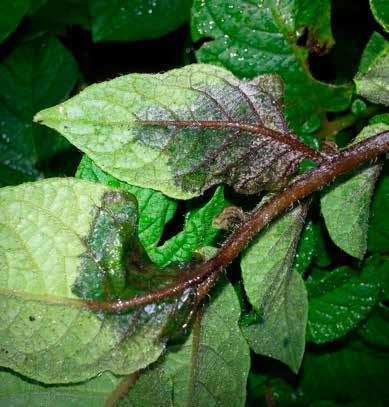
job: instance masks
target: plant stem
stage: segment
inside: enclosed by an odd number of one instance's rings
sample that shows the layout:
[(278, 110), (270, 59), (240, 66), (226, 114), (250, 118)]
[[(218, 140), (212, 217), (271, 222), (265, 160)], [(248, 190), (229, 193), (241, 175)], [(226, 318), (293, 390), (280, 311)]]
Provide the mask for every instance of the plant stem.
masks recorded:
[(381, 154), (389, 151), (389, 132), (384, 132), (359, 143), (355, 144), (331, 157), (331, 161), (314, 170), (305, 173), (280, 192), (272, 197), (258, 208), (252, 211), (236, 231), (228, 237), (215, 256), (201, 264), (193, 267), (189, 276), (177, 283), (148, 294), (134, 297), (129, 299), (111, 302), (81, 301), (83, 305), (94, 311), (121, 312), (150, 303), (156, 302), (178, 295), (188, 288), (197, 286), (208, 279), (214, 281), (221, 273), (239, 254), (245, 248), (252, 238), (274, 219), (297, 202), (303, 199), (324, 186), (342, 174)]

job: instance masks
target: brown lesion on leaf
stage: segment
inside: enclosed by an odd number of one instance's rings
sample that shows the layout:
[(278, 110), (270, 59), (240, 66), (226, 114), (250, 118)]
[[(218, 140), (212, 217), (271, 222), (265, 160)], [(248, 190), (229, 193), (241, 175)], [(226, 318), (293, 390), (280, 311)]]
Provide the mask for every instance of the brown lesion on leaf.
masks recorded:
[[(303, 199), (327, 184), (340, 175), (383, 153), (389, 151), (389, 132), (384, 132), (359, 143), (355, 144), (333, 156), (331, 162), (311, 171), (305, 173), (280, 192), (274, 195), (262, 205), (250, 213), (247, 218), (227, 239), (213, 257), (203, 263), (194, 266), (182, 281), (147, 294), (116, 302), (106, 302), (84, 301), (84, 305), (95, 311), (121, 312), (147, 304), (156, 302), (180, 295), (188, 287), (200, 287), (204, 284), (212, 286), (222, 272), (239, 254), (247, 245), (254, 236), (258, 233), (276, 217), (297, 202)], [(203, 292), (203, 297), (207, 294)]]

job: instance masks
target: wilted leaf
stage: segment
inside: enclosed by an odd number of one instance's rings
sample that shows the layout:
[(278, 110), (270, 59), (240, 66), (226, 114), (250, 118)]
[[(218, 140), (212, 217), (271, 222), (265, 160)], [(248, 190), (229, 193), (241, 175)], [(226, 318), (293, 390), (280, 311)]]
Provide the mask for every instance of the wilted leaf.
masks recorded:
[(32, 123), (32, 116), (42, 108), (58, 103), (68, 96), (75, 84), (78, 72), (75, 60), (66, 48), (56, 39), (52, 37), (46, 37), (33, 41), (27, 42), (12, 52), (3, 62), (0, 66), (0, 81), (1, 85), (0, 100), (0, 186), (17, 184), (26, 181), (35, 179), (42, 175), (39, 168), (43, 162), (70, 147), (69, 143), (60, 135)]
[(30, 4), (30, 0), (2, 0), (0, 4), (0, 43), (10, 34), (14, 31), (21, 20), (28, 11)]
[(373, 33), (371, 38), (365, 49), (358, 72), (354, 79), (357, 93), (374, 103), (389, 105), (389, 42), (378, 33)]
[(249, 300), (260, 317), (261, 321), (248, 326), (243, 331), (252, 349), (257, 353), (263, 354), (280, 360), (290, 366), (292, 370), (297, 371), (299, 367), (303, 356), (305, 344), (305, 331), (307, 316), (307, 298), (303, 280), (299, 274), (292, 271), (293, 262), (298, 241), (306, 214), (306, 207), (299, 206), (273, 222), (268, 228), (260, 232), (243, 254), (241, 264), (244, 286)]
[[(325, 222), (327, 228), (333, 242), (343, 250), (350, 255), (362, 259), (367, 249), (367, 237), (369, 222), (370, 203), (374, 190), (375, 183), (382, 168), (382, 164), (375, 164), (375, 165), (356, 170), (339, 178), (335, 183), (325, 190), (321, 197), (321, 209)], [(389, 129), (389, 125), (382, 123), (366, 126), (356, 137), (355, 142), (358, 142)]]
[(377, 303), (380, 291), (380, 286), (372, 279), (368, 277), (371, 273), (365, 272), (358, 272), (353, 270), (348, 267), (341, 267), (329, 272), (325, 272), (322, 277), (318, 278), (308, 279), (306, 283), (309, 297), (309, 307), (307, 331), (307, 340), (320, 344), (336, 340), (357, 327), (369, 314)]
[(142, 244), (148, 252), (153, 250), (153, 247), (157, 245), (163, 232), (164, 227), (173, 217), (175, 213), (177, 205), (175, 201), (159, 192), (154, 190), (137, 187), (120, 181), (101, 170), (86, 154), (81, 161), (76, 174), (76, 177), (109, 185), (112, 187), (124, 189), (134, 195), (138, 201), (139, 213), (139, 222), (137, 232), (140, 240)]
[(157, 359), (164, 347), (165, 338), (186, 319), (187, 303), (193, 299), (190, 291), (186, 291), (181, 298), (144, 306), (122, 314), (98, 313), (90, 311), (84, 299), (107, 299), (147, 292), (170, 282), (175, 278), (173, 269), (159, 271), (147, 258), (135, 237), (136, 213), (136, 201), (129, 193), (93, 183), (74, 179), (54, 179), (0, 189), (0, 364), (29, 377), (47, 383), (64, 383), (85, 380), (105, 371), (121, 374), (129, 374), (146, 366)]
[(211, 186), (223, 182), (232, 186), (240, 193), (256, 193), (264, 189), (271, 190), (284, 185), (303, 159), (311, 154), (317, 159), (318, 154), (305, 146), (288, 130), (279, 103), (282, 96), (282, 87), (278, 78), (267, 74), (250, 81), (240, 81), (226, 70), (208, 65), (190, 65), (162, 74), (132, 74), (91, 86), (63, 104), (40, 112), (34, 119), (61, 132), (66, 138), (89, 156), (105, 171), (123, 181), (139, 186), (160, 190), (168, 196), (185, 199), (198, 195)]
[(202, 318), (198, 317), (194, 323), (190, 336), (181, 344), (169, 346), (168, 351), (161, 360), (143, 374), (140, 379), (130, 391), (125, 404), (136, 407), (156, 405), (180, 407), (189, 406), (197, 406), (201, 407), (216, 406), (222, 407), (227, 406), (236, 407), (245, 405), (246, 389), (246, 382), (250, 364), (249, 349), (239, 329), (238, 322), (240, 314), (240, 305), (233, 288), (229, 283), (223, 283), (213, 292), (211, 302), (206, 308)]
[(90, 9), (92, 17), (92, 31), (94, 41), (110, 40), (121, 41), (135, 41), (145, 39), (158, 38), (174, 30), (187, 21), (189, 17), (190, 7), (193, 0), (155, 0), (151, 1), (137, 0), (89, 0)]
[(45, 406), (68, 407), (103, 407), (116, 387), (121, 380), (109, 373), (103, 374), (87, 382), (81, 384), (49, 386), (29, 380), (20, 376), (7, 371), (0, 371), (0, 380), (1, 384), (0, 391), (0, 405), (9, 406), (19, 406), (40, 407)]
[[(192, 16), (192, 36), (195, 42), (204, 39), (208, 40), (197, 52), (197, 57), (200, 62), (219, 64), (227, 68), (240, 77), (245, 78), (252, 78), (260, 74), (269, 72), (279, 74), (285, 82), (285, 98), (288, 121), (294, 129), (301, 130), (303, 124), (310, 121), (313, 116), (323, 116), (326, 111), (342, 111), (348, 106), (352, 93), (352, 88), (348, 85), (339, 86), (318, 81), (310, 73), (307, 61), (310, 52), (323, 53), (331, 47), (334, 42), (331, 32), (330, 11), (330, 1), (288, 0), (275, 1), (271, 0), (240, 0), (194, 0)], [(308, 44), (298, 45), (298, 40), (305, 32)]]

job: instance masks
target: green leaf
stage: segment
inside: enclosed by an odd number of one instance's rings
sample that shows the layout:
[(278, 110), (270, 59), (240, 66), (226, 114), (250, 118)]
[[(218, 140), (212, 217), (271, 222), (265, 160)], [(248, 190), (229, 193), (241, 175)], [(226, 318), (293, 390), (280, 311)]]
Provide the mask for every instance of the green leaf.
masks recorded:
[(267, 393), (271, 395), (276, 405), (295, 406), (307, 406), (319, 400), (336, 400), (347, 406), (351, 402), (363, 403), (365, 407), (369, 406), (382, 407), (386, 406), (389, 399), (389, 393), (387, 383), (387, 368), (389, 360), (387, 352), (374, 351), (370, 348), (354, 340), (353, 340), (334, 348), (322, 349), (311, 353), (307, 352), (304, 360), (299, 379), (295, 381), (293, 386), (277, 378), (268, 380), (264, 385)]
[(294, 261), (294, 270), (299, 273), (303, 274), (309, 266), (314, 256), (317, 249), (317, 241), (316, 236), (315, 225), (312, 221), (308, 221), (305, 225), (301, 234), (301, 237), (298, 243), (297, 249)]
[(250, 364), (249, 349), (239, 329), (238, 322), (240, 314), (240, 305), (232, 284), (219, 284), (213, 293), (211, 302), (206, 308), (203, 316), (198, 315), (194, 323), (191, 333), (184, 343), (169, 346), (168, 351), (156, 365), (144, 373), (128, 395), (127, 404), (136, 407), (147, 407), (152, 405), (165, 406), (225, 406), (244, 406), (246, 395), (246, 382)]
[(160, 239), (165, 225), (172, 219), (175, 213), (177, 205), (175, 201), (159, 192), (150, 189), (140, 188), (120, 181), (101, 170), (88, 156), (84, 155), (77, 170), (76, 177), (108, 185), (112, 187), (124, 189), (134, 195), (138, 202), (140, 217), (137, 232), (140, 240), (147, 252), (152, 251)]
[(15, 30), (19, 23), (27, 12), (28, 12), (30, 4), (30, 0), (2, 0), (0, 4), (0, 43), (4, 41), (5, 38)]
[(92, 30), (93, 38), (95, 42), (106, 40), (123, 41), (135, 41), (147, 39), (158, 38), (176, 29), (188, 20), (192, 0), (156, 0), (152, 1), (136, 0), (89, 0), (90, 10), (92, 17)]
[(66, 26), (73, 25), (79, 25), (88, 30), (91, 30), (91, 20), (88, 1), (72, 0), (44, 0), (44, 4), (35, 11), (31, 23), (32, 29), (43, 31), (49, 31), (58, 33), (63, 32), (66, 28)]
[(282, 96), (282, 86), (278, 77), (266, 74), (251, 81), (240, 81), (224, 69), (208, 65), (198, 65), (194, 64), (160, 74), (131, 74), (91, 86), (63, 104), (41, 111), (34, 119), (59, 131), (72, 143), (87, 154), (100, 167), (114, 177), (133, 185), (159, 190), (171, 197), (186, 199), (199, 195), (208, 188), (219, 183), (231, 184), (237, 192), (251, 193), (278, 188), (288, 182), (288, 176), (298, 169), (299, 163), (311, 153), (287, 128), (279, 102)]
[(76, 62), (68, 50), (56, 39), (52, 37), (42, 37), (36, 40), (25, 43), (10, 54), (0, 66), (0, 81), (2, 89), (0, 96), (0, 186), (17, 184), (26, 181), (35, 179), (41, 176), (40, 168), (45, 162), (56, 154), (71, 147), (65, 139), (54, 132), (32, 123), (32, 117), (40, 109), (59, 102), (68, 96), (75, 84), (78, 73)]
[(387, 221), (387, 215), (389, 212), (389, 180), (388, 171), (386, 170), (383, 177), (379, 180), (373, 199), (371, 209), (371, 219), (368, 232), (368, 250), (372, 252), (380, 252), (382, 253), (389, 252), (389, 224)]
[(306, 283), (309, 299), (309, 307), (307, 331), (307, 340), (320, 344), (333, 341), (342, 337), (357, 327), (369, 314), (377, 303), (380, 291), (380, 287), (374, 280), (370, 278), (371, 273), (364, 271), (360, 273), (353, 270), (348, 267), (340, 267), (330, 272), (325, 272), (321, 278), (308, 279)]
[(386, 0), (370, 0), (370, 6), (373, 14), (376, 19), (382, 26), (386, 32), (389, 32), (389, 6)]
[(255, 237), (252, 242), (243, 253), (241, 261), (242, 274), (244, 285), (249, 301), (257, 312), (265, 314), (275, 308), (278, 301), (280, 301), (285, 290), (285, 284), (290, 274), (297, 245), (303, 225), (306, 214), (306, 207), (302, 206), (298, 206), (293, 210), (277, 219)]
[(224, 196), (224, 191), (223, 187), (218, 187), (210, 201), (201, 208), (186, 213), (185, 218), (184, 230), (167, 241), (161, 246), (151, 249), (149, 254), (152, 260), (160, 266), (165, 266), (168, 264), (175, 262), (189, 261), (193, 258), (193, 254), (206, 246), (209, 246), (215, 243), (215, 239), (220, 235), (220, 231), (213, 226), (213, 222), (223, 209), (229, 205)]
[(389, 332), (388, 328), (389, 320), (389, 308), (382, 304), (378, 304), (378, 305), (364, 324), (360, 326), (358, 330), (358, 334), (367, 342), (373, 345), (389, 348)]
[[(353, 89), (348, 85), (337, 86), (318, 81), (311, 74), (307, 63), (309, 52), (322, 52), (330, 48), (334, 41), (331, 34), (330, 11), (330, 4), (328, 0), (318, 2), (306, 0), (260, 0), (256, 1), (248, 0), (237, 1), (233, 0), (195, 0), (192, 15), (192, 35), (194, 42), (203, 39), (209, 40), (197, 51), (197, 57), (200, 62), (219, 64), (227, 68), (240, 77), (251, 78), (263, 73), (279, 74), (285, 82), (285, 97), (287, 118), (294, 130), (301, 130), (303, 124), (312, 120), (312, 116), (318, 115), (322, 117), (326, 111), (341, 111), (348, 107)], [(297, 45), (299, 38), (304, 35), (307, 31), (307, 43), (305, 47)]]
[(84, 156), (77, 171), (76, 177), (106, 184), (112, 187), (121, 188), (133, 194), (138, 200), (140, 216), (138, 230), (139, 239), (153, 261), (160, 266), (165, 266), (174, 262), (183, 262), (191, 260), (196, 252), (207, 246), (211, 245), (220, 234), (219, 230), (213, 227), (213, 220), (228, 204), (224, 197), (223, 187), (218, 187), (210, 201), (201, 208), (186, 213), (184, 230), (160, 246), (156, 246), (160, 238), (166, 223), (173, 218), (177, 205), (175, 201), (156, 191), (137, 187), (120, 181), (112, 177), (96, 166), (88, 156)]
[(313, 223), (314, 229), (315, 241), (316, 245), (314, 257), (314, 263), (319, 267), (328, 267), (332, 261), (328, 249), (328, 244), (327, 239), (325, 233), (325, 229), (324, 225), (320, 222), (321, 223)]
[(96, 378), (81, 384), (49, 386), (38, 383), (19, 376), (8, 371), (0, 371), (0, 380), (1, 384), (0, 391), (0, 405), (9, 406), (21, 406), (40, 407), (45, 406), (68, 407), (82, 407), (86, 406), (91, 407), (100, 407), (105, 405), (109, 398), (112, 392), (121, 380), (111, 374), (107, 373), (101, 375)]
[(129, 374), (146, 366), (157, 359), (163, 350), (166, 337), (186, 320), (187, 305), (192, 301), (191, 291), (185, 292), (182, 297), (157, 304), (152, 304), (120, 314), (93, 312), (83, 298), (105, 300), (124, 295), (144, 294), (174, 280), (173, 270), (158, 270), (150, 264), (135, 236), (136, 212), (136, 200), (129, 193), (86, 181), (70, 179), (54, 179), (4, 188), (0, 192), (0, 364), (28, 377), (47, 383), (65, 383), (85, 380), (107, 370), (117, 374)]
[(290, 212), (277, 219), (266, 229), (259, 233), (242, 255), (241, 266), (244, 285), (249, 301), (262, 318), (261, 322), (242, 329), (251, 347), (255, 352), (275, 358), (284, 362), (294, 371), (298, 370), (303, 356), (305, 343), (305, 330), (307, 314), (307, 302), (306, 293), (303, 281), (299, 274), (292, 271), (293, 262), (298, 241), (306, 214), (306, 207), (298, 206)]
[(303, 279), (297, 272), (292, 272), (285, 284), (285, 292), (280, 294), (280, 296), (275, 307), (266, 314), (260, 321), (247, 326), (242, 326), (242, 331), (248, 342), (250, 347), (255, 353), (260, 354), (274, 358), (288, 365), (294, 373), (298, 372), (303, 358), (305, 346), (305, 330), (307, 321), (308, 305), (307, 295)]
[(389, 87), (388, 83), (389, 69), (389, 43), (382, 36), (374, 32), (369, 41), (363, 54), (358, 72), (354, 79), (356, 86), (356, 92), (371, 102), (379, 104), (389, 105)]
[[(335, 183), (325, 190), (321, 197), (321, 211), (323, 215), (327, 229), (334, 243), (348, 254), (357, 258), (362, 259), (367, 249), (367, 236), (368, 230), (370, 205), (376, 180), (382, 167), (380, 163), (372, 166), (365, 167), (356, 170), (339, 178)], [(365, 127), (358, 135), (354, 142), (358, 142), (389, 129), (388, 125), (381, 123)]]
[(386, 384), (388, 360), (388, 353), (373, 352), (367, 347), (361, 346), (356, 343), (327, 353), (323, 352), (308, 354), (303, 369), (306, 369), (302, 382), (302, 387), (306, 393), (311, 394), (320, 399), (363, 400), (368, 400), (372, 403), (380, 403), (385, 400), (389, 400), (389, 392)]

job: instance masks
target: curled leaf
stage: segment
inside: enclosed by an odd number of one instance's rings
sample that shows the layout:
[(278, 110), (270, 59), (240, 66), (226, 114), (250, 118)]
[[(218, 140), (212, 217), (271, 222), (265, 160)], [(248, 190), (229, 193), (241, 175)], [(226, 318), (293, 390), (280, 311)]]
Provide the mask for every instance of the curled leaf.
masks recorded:
[(177, 268), (159, 269), (148, 259), (136, 236), (137, 212), (136, 200), (128, 192), (85, 181), (73, 179), (52, 179), (0, 189), (0, 364), (38, 381), (49, 383), (67, 383), (85, 380), (105, 371), (110, 371), (115, 374), (130, 374), (156, 360), (164, 349), (166, 338), (186, 321), (195, 294), (189, 289), (179, 298), (148, 305), (120, 314), (92, 311), (86, 299), (91, 301), (129, 298), (133, 294), (147, 293), (178, 278)]

